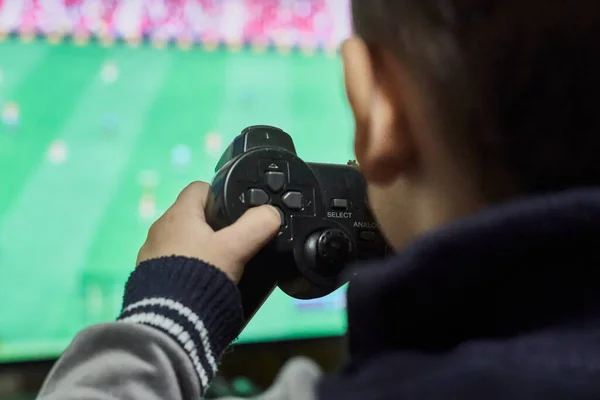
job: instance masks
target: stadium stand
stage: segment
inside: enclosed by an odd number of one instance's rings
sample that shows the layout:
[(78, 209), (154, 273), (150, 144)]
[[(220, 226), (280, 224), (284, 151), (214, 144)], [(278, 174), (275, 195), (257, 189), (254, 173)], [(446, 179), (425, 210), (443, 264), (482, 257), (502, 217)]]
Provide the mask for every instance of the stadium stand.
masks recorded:
[(338, 45), (341, 40), (349, 35), (348, 0), (123, 0), (0, 0), (0, 34), (22, 34), (98, 37), (102, 39), (151, 39), (165, 42), (185, 40), (195, 43), (257, 44), (297, 47), (329, 48)]

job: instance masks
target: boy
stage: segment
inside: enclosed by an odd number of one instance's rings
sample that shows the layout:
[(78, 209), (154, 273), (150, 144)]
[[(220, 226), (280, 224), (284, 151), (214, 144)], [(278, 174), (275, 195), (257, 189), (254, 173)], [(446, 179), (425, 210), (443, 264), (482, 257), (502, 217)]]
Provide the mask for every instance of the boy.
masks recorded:
[[(598, 1), (434, 0), (353, 0), (353, 10), (357, 37), (343, 45), (347, 92), (356, 120), (356, 156), (369, 183), (370, 202), (384, 232), (398, 254), (388, 261), (363, 269), (349, 285), (348, 300), (350, 363), (339, 375), (325, 379), (314, 388), (316, 398), (334, 399), (600, 399), (600, 283), (598, 279), (600, 224), (600, 161), (600, 121), (594, 100), (600, 89), (600, 14)], [(278, 215), (267, 207), (252, 210), (232, 226), (214, 234), (203, 221), (203, 203), (208, 185), (199, 183), (187, 187), (175, 204), (152, 228), (127, 287), (121, 319), (138, 324), (115, 323), (89, 329), (80, 334), (51, 373), (43, 392), (44, 398), (196, 398), (207, 386), (223, 350), (238, 333), (241, 322), (239, 297), (235, 287), (246, 261), (276, 233)]]

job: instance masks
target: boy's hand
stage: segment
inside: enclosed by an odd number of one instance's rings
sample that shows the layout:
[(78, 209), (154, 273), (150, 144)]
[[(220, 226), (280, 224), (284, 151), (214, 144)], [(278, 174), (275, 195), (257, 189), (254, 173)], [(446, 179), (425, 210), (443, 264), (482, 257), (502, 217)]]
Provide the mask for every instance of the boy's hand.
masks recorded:
[(278, 211), (270, 206), (263, 206), (251, 209), (233, 224), (217, 232), (206, 223), (204, 211), (210, 185), (203, 182), (194, 182), (184, 189), (175, 202), (160, 219), (155, 222), (150, 229), (148, 236), (138, 255), (137, 264), (150, 259), (176, 255), (199, 259), (222, 270), (237, 284), (242, 276), (245, 264), (276, 235), (280, 227), (280, 217)]

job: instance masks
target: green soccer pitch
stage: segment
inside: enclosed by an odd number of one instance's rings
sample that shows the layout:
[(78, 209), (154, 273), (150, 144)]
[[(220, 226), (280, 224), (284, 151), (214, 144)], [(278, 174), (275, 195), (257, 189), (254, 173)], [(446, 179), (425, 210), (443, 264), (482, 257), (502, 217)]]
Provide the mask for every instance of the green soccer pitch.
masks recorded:
[[(113, 320), (119, 311), (124, 282), (134, 266), (137, 252), (152, 221), (172, 203), (180, 190), (193, 180), (211, 180), (218, 157), (233, 137), (248, 125), (265, 124), (279, 126), (293, 135), (299, 155), (308, 161), (344, 163), (352, 158), (352, 121), (344, 96), (340, 59), (323, 55), (279, 54), (274, 51), (261, 54), (250, 51), (156, 49), (147, 44), (134, 49), (122, 44), (106, 47), (93, 43), (83, 46), (67, 43), (51, 45), (43, 41), (24, 43), (15, 38), (0, 42), (0, 104), (18, 104), (19, 124), (15, 128), (0, 123), (0, 362), (56, 357), (68, 344), (77, 331), (94, 323)], [(241, 335), (240, 342), (289, 339), (343, 333), (347, 322), (340, 308), (299, 310), (292, 300), (277, 290)], [(174, 168), (171, 150), (178, 145), (190, 146), (192, 158), (188, 166)], [(143, 193), (156, 204), (156, 216), (140, 217), (140, 204)], [(151, 179), (156, 186), (154, 190), (143, 189), (140, 179)], [(105, 82), (106, 64), (113, 65), (111, 82)]]

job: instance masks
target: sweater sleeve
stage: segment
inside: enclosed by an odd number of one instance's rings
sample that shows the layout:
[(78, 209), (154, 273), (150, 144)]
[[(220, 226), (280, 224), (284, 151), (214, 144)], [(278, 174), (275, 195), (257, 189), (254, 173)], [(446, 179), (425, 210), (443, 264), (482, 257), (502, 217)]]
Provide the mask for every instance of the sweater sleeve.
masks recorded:
[(224, 351), (239, 334), (243, 323), (243, 317), (240, 294), (236, 286), (221, 270), (198, 260), (184, 257), (173, 256), (142, 262), (131, 275), (126, 285), (122, 311), (118, 321), (149, 326), (159, 330), (168, 335), (180, 345), (192, 362), (203, 392), (206, 390), (217, 371), (217, 366)]
[(138, 400), (168, 400), (200, 399), (202, 391), (191, 361), (185, 351), (170, 337), (159, 330), (139, 324), (130, 324), (118, 322), (112, 322), (92, 326), (80, 332), (54, 366), (46, 378), (38, 396), (37, 400)]
[(243, 322), (240, 294), (234, 283), (220, 270), (199, 260), (173, 256), (148, 261), (140, 264), (130, 276), (126, 285), (122, 311), (117, 322), (94, 326), (81, 332), (57, 362), (48, 377), (40, 394), (40, 399), (56, 399), (85, 398), (101, 400), (119, 398), (127, 399), (196, 398), (205, 393), (217, 371), (217, 367), (224, 351), (240, 332)]

